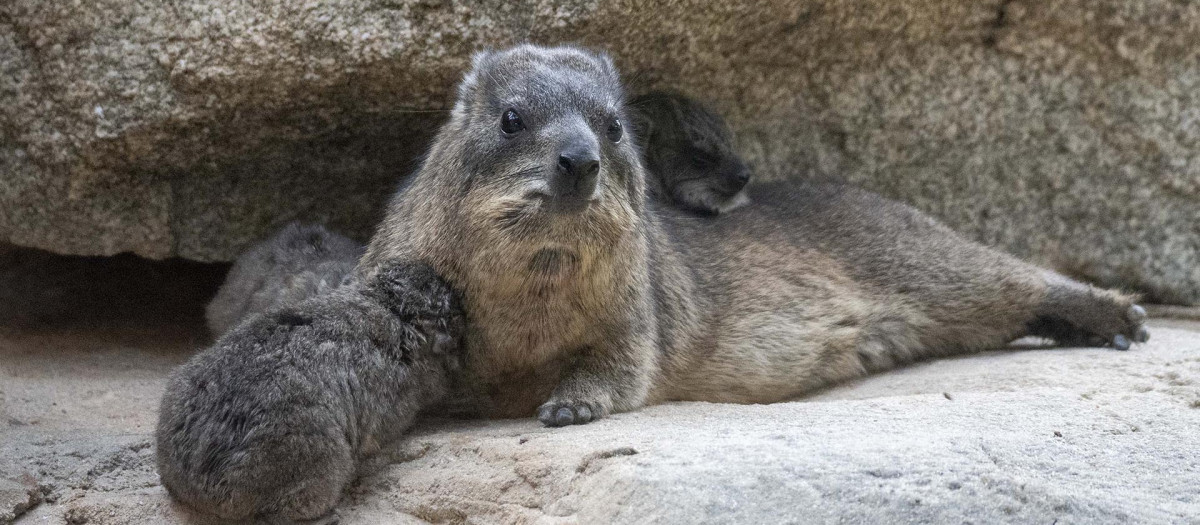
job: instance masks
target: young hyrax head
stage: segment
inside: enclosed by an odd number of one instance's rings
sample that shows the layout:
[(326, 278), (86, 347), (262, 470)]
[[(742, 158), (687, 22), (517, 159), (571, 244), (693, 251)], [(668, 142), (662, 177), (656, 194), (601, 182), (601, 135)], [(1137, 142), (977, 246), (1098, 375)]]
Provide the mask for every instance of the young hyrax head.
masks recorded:
[(677, 205), (695, 211), (711, 213), (725, 213), (747, 202), (743, 189), (750, 179), (750, 170), (734, 149), (732, 136), (724, 120), (697, 100), (676, 93), (658, 92), (637, 97), (630, 103), (642, 143), (646, 168), (653, 182), (652, 186), (660, 198), (669, 199)]
[(480, 230), (489, 230), (495, 242), (563, 246), (611, 243), (614, 237), (633, 229), (642, 203), (645, 179), (623, 110), (623, 93), (617, 71), (608, 56), (568, 47), (548, 48), (524, 45), (502, 51), (480, 53), (475, 57), (472, 70), (463, 79), (451, 120), (439, 141), (456, 144), (450, 153), (463, 188), (460, 210)]

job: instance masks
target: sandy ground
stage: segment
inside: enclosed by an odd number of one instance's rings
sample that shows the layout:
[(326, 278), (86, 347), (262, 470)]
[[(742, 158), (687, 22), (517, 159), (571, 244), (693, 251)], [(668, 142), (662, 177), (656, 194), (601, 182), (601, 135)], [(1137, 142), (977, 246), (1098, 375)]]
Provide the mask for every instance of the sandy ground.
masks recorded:
[[(796, 402), (757, 406), (686, 403), (654, 407), (576, 428), (545, 429), (533, 421), (427, 421), (349, 491), (338, 511), (343, 523), (591, 523), (624, 522), (691, 523), (930, 522), (965, 523), (1200, 523), (1200, 321), (1154, 319), (1151, 342), (1127, 352), (1103, 349), (1044, 349), (1028, 344), (1019, 349), (924, 363), (832, 389)], [(142, 301), (117, 302), (108, 315), (0, 323), (0, 523), (209, 523), (172, 502), (156, 480), (151, 434), (165, 375), (207, 342), (196, 307), (203, 294), (188, 294), (189, 284), (168, 295), (196, 300), (171, 302), (149, 293)], [(140, 310), (142, 321), (132, 323), (124, 310)]]
[[(1152, 342), (1127, 353), (1101, 349), (1041, 349), (993, 353), (921, 364), (827, 391), (802, 401), (764, 407), (687, 403), (656, 407), (575, 429), (545, 430), (532, 421), (431, 422), (397, 448), (393, 464), (362, 480), (339, 510), (344, 522), (431, 521), (595, 522), (653, 516), (664, 522), (764, 520), (1007, 521), (1120, 521), (1178, 523), (1200, 518), (1200, 323), (1155, 321)], [(165, 375), (204, 343), (204, 334), (195, 324), (144, 329), (70, 329), (0, 334), (0, 484), (4, 513), (22, 523), (153, 523), (202, 520), (171, 503), (156, 481), (151, 434)]]

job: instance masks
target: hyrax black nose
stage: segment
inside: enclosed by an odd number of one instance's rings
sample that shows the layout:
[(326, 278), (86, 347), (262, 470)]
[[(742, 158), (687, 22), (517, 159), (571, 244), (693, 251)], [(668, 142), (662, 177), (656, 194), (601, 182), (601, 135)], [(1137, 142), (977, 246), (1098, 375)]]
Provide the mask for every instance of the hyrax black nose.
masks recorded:
[(594, 178), (600, 167), (599, 155), (594, 149), (582, 144), (576, 144), (565, 147), (559, 156), (558, 163), (560, 173), (578, 179)]

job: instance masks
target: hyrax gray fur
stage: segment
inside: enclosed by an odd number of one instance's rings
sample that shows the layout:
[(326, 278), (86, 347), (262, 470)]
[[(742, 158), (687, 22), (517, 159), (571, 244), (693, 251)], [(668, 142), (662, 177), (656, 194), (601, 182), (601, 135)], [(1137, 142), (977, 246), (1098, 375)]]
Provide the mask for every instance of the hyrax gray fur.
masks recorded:
[(280, 522), (319, 519), (333, 508), (346, 485), (354, 479), (359, 461), (402, 435), (420, 409), (440, 401), (454, 372), (461, 367), (458, 343), (463, 321), (454, 293), (428, 265), (417, 263), (385, 264), (370, 281), (348, 285), (298, 304), (270, 310), (243, 323), (172, 373), (161, 406), (157, 432), (157, 463), (162, 482), (175, 498), (193, 508), (229, 519), (261, 518)]
[(628, 105), (642, 151), (649, 192), (661, 202), (697, 212), (711, 214), (726, 213), (746, 204), (748, 200), (744, 189), (750, 178), (750, 171), (733, 148), (732, 135), (722, 118), (698, 101), (678, 93), (668, 92), (653, 92), (633, 99)]
[(549, 426), (585, 423), (613, 412), (670, 400), (758, 403), (781, 401), (831, 384), (919, 359), (1001, 347), (1013, 339), (1033, 332), (1067, 342), (1096, 338), (1123, 349), (1146, 336), (1143, 311), (1127, 295), (1082, 284), (967, 240), (910, 207), (849, 187), (795, 184), (760, 189), (749, 195), (753, 204), (726, 216), (707, 218), (662, 207), (646, 199), (646, 174), (623, 124), (628, 119), (617, 73), (609, 58), (574, 48), (522, 47), (478, 55), (461, 84), (449, 122), (440, 130), (422, 167), (397, 194), (358, 268), (366, 276), (391, 257), (417, 258), (428, 261), (462, 293), (467, 317), (467, 378), (495, 416), (536, 415)]
[(344, 278), (351, 274), (363, 252), (363, 247), (353, 240), (332, 232), (321, 226), (293, 222), (288, 224), (275, 234), (250, 248), (235, 261), (219, 291), (206, 308), (206, 319), (212, 334), (219, 336), (254, 314), (266, 311), (272, 308), (296, 303), (340, 286)]
[[(660, 203), (707, 214), (726, 213), (749, 202), (743, 189), (750, 177), (749, 169), (733, 149), (730, 131), (721, 118), (695, 99), (674, 92), (654, 92), (639, 97), (630, 103), (648, 173), (648, 189)], [(220, 335), (252, 315), (276, 307), (296, 303), (336, 288), (352, 272), (364, 250), (363, 246), (322, 226), (292, 222), (288, 224), (269, 238), (253, 246), (237, 259), (218, 292), (206, 309), (207, 324), (214, 335)]]

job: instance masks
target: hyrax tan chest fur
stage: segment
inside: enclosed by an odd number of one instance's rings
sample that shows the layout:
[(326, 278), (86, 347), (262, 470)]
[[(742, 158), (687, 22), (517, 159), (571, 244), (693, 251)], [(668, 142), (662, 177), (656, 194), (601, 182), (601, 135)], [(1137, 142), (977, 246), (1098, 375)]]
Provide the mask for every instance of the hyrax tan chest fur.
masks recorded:
[(609, 57), (574, 48), (524, 46), (479, 55), (460, 85), (451, 119), (440, 131), (422, 167), (395, 197), (358, 270), (365, 275), (385, 259), (413, 257), (430, 263), (463, 294), (467, 319), (467, 367), (476, 400), (493, 416), (537, 415), (547, 425), (577, 424), (651, 403), (673, 400), (756, 403), (784, 400), (823, 386), (918, 359), (995, 348), (1026, 334), (1044, 335), (1069, 344), (1095, 339), (1122, 349), (1145, 338), (1144, 311), (1119, 292), (1096, 289), (969, 241), (914, 209), (853, 188), (825, 185), (788, 184), (751, 189), (750, 204), (731, 214), (708, 218), (659, 206), (646, 198), (646, 175), (630, 134), (620, 80)]

